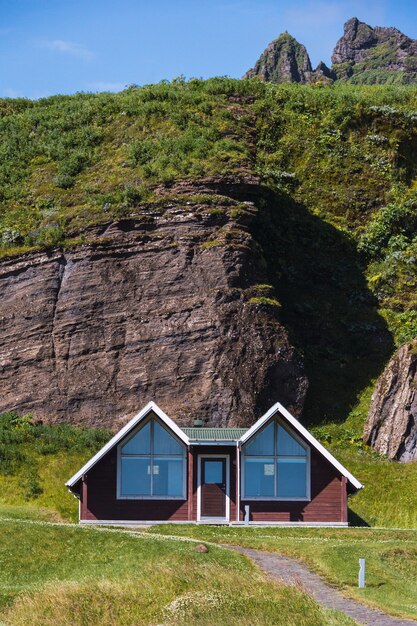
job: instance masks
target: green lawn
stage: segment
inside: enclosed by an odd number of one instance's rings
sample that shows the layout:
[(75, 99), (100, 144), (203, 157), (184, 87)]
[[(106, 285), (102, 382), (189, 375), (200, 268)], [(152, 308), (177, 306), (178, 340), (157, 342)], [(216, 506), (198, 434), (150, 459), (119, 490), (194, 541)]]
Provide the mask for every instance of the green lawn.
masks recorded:
[[(294, 556), (302, 559), (313, 569), (346, 593), (392, 614), (417, 618), (417, 533), (413, 531), (378, 530), (365, 528), (331, 529), (281, 528), (254, 528), (207, 526), (173, 526), (167, 531), (167, 526), (153, 527), (152, 532), (176, 534), (224, 544), (239, 545)], [(358, 560), (361, 556), (367, 560), (367, 587), (362, 590), (357, 589), (358, 571)]]
[(33, 508), (27, 515), (28, 519), (16, 519), (15, 514), (25, 515), (23, 507), (14, 512), (11, 506), (0, 510), (0, 623), (10, 626), (84, 626), (92, 624), (103, 626), (175, 625), (196, 623), (209, 626), (215, 624), (256, 626), (277, 624), (278, 615), (280, 623), (292, 626), (348, 626), (354, 623), (344, 616), (321, 608), (302, 591), (273, 583), (263, 576), (249, 560), (228, 550), (210, 546), (208, 553), (197, 553), (195, 543), (155, 537), (123, 530), (79, 527), (71, 524), (52, 523), (34, 519)]
[[(278, 612), (289, 625), (349, 624), (343, 618), (322, 610), (298, 591), (285, 589), (269, 582), (242, 556), (211, 546), (208, 555), (195, 553), (195, 545), (161, 538), (157, 541), (143, 533), (87, 528), (61, 522), (77, 520), (78, 501), (67, 491), (64, 482), (109, 438), (109, 433), (67, 426), (55, 427), (35, 425), (10, 413), (0, 419), (0, 609), (5, 624), (63, 625), (74, 626), (98, 623), (106, 625), (193, 623), (215, 624), (276, 624), (275, 616)], [(417, 617), (417, 532), (412, 530), (336, 529), (231, 528), (192, 526), (161, 526), (154, 532), (183, 535), (217, 543), (228, 543), (280, 552), (302, 558), (316, 571), (348, 593), (394, 614)], [(366, 486), (364, 490), (349, 500), (354, 516), (371, 525), (417, 528), (417, 494), (411, 486), (417, 478), (417, 464), (400, 464), (387, 461), (362, 445), (357, 436), (363, 413), (353, 414), (344, 426), (328, 424), (315, 429), (315, 433)], [(363, 592), (356, 588), (359, 556), (367, 558), (368, 586)]]

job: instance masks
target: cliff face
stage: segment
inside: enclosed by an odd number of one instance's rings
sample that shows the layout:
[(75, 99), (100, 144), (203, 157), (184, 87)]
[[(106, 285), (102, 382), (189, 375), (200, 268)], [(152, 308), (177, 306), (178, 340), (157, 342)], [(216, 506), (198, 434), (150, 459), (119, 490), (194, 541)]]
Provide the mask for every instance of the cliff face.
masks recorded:
[(269, 44), (256, 63), (253, 69), (251, 69), (245, 74), (244, 78), (251, 78), (257, 76), (263, 80), (276, 83), (295, 82), (305, 83), (309, 81), (312, 71), (311, 63), (306, 48), (290, 35), (287, 33), (283, 33), (275, 40)]
[(379, 453), (387, 455), (391, 459), (406, 461), (417, 460), (417, 339), (410, 344), (406, 344), (399, 349), (389, 362), (385, 370), (377, 381), (364, 431), (364, 441), (374, 447)]
[(112, 222), (88, 229), (83, 234), (86, 243), (68, 249), (28, 254), (0, 262), (0, 373), (1, 383), (0, 410), (15, 410), (48, 420), (114, 426), (121, 416), (133, 414), (151, 398), (181, 424), (189, 425), (197, 414), (210, 425), (249, 425), (276, 400), (298, 413), (302, 407), (307, 385), (302, 366), (279, 320), (278, 308), (272, 299), (257, 298), (257, 284), (265, 282), (249, 227), (256, 211), (250, 201), (233, 211), (223, 197), (213, 195), (211, 201), (166, 205), (164, 211), (149, 208), (140, 219)]

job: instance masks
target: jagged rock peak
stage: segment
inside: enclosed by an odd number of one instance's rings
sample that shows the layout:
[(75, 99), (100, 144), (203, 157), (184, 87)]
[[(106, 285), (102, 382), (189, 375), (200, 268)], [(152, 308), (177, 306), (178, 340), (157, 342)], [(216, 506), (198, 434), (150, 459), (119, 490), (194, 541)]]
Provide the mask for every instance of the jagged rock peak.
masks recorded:
[[(376, 71), (414, 73), (417, 69), (417, 42), (405, 35), (397, 29), (392, 27), (372, 27), (354, 17), (345, 22), (344, 33), (337, 43), (332, 56), (333, 68), (341, 79), (349, 78), (354, 74)], [(374, 76), (375, 82), (389, 82), (387, 75), (378, 77)], [(415, 82), (409, 75), (404, 82)]]
[(322, 61), (320, 61), (310, 78), (310, 82), (317, 82), (319, 81), (329, 83), (333, 82), (336, 77), (333, 71)]
[(360, 84), (383, 84), (387, 83), (410, 84), (417, 84), (417, 41), (410, 38), (396, 28), (390, 27), (372, 27), (353, 16), (344, 25), (344, 33), (337, 43), (332, 56), (332, 69), (328, 68), (322, 61), (313, 72), (306, 48), (287, 32), (283, 33), (267, 47), (253, 68), (246, 73), (244, 78), (259, 77), (263, 80), (276, 83), (294, 82), (305, 83), (331, 83), (335, 81), (344, 81)]
[(400, 347), (391, 359), (378, 380), (373, 394), (368, 416), (364, 431), (364, 441), (372, 446), (380, 453), (385, 455), (390, 459), (402, 461), (417, 461), (417, 339)]
[(312, 68), (309, 56), (305, 47), (287, 32), (285, 32), (269, 44), (256, 63), (253, 69), (250, 69), (244, 76), (244, 78), (249, 78), (257, 76), (266, 81), (277, 83), (296, 82), (305, 83), (309, 82), (312, 72)]

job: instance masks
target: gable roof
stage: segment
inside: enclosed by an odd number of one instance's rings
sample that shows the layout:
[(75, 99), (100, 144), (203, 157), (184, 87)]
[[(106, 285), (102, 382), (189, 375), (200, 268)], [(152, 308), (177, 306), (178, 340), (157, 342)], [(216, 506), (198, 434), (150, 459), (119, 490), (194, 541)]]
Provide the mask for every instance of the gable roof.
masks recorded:
[(121, 440), (138, 424), (151, 412), (155, 413), (168, 427), (185, 445), (189, 446), (189, 439), (183, 430), (156, 405), (152, 400), (136, 415), (104, 446), (75, 474), (64, 484), (68, 487), (73, 487), (82, 477), (89, 470), (111, 449)]
[(348, 481), (355, 490), (361, 490), (363, 486), (306, 428), (279, 403), (274, 404), (250, 429), (234, 428), (186, 428), (182, 429), (157, 406), (152, 400), (136, 415), (75, 474), (65, 483), (67, 487), (72, 487), (110, 450), (150, 413), (152, 412), (187, 446), (195, 442), (212, 442), (229, 441), (238, 445), (243, 445), (278, 412), (303, 438), (335, 467)]
[(239, 444), (244, 444), (272, 417), (278, 412), (294, 429), (297, 432), (314, 448), (326, 458), (351, 484), (357, 491), (364, 487), (322, 444), (293, 416), (280, 403), (276, 403), (250, 428), (243, 434), (239, 441)]

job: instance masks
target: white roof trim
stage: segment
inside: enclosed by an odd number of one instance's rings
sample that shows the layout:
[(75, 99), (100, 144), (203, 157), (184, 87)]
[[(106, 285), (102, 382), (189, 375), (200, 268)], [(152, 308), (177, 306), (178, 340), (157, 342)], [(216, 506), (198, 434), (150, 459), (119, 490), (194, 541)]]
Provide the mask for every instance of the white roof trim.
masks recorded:
[(276, 403), (239, 439), (239, 444), (243, 444), (249, 439), (275, 414), (279, 412), (292, 427), (300, 434), (319, 452), (358, 490), (362, 489), (364, 486), (339, 462), (335, 458), (306, 428), (279, 403)]
[(136, 415), (104, 446), (75, 474), (65, 483), (67, 487), (71, 487), (88, 471), (111, 449), (122, 439), (142, 420), (151, 412), (154, 412), (176, 436), (188, 446), (189, 440), (185, 433), (178, 426), (171, 418), (169, 418), (152, 400)]

